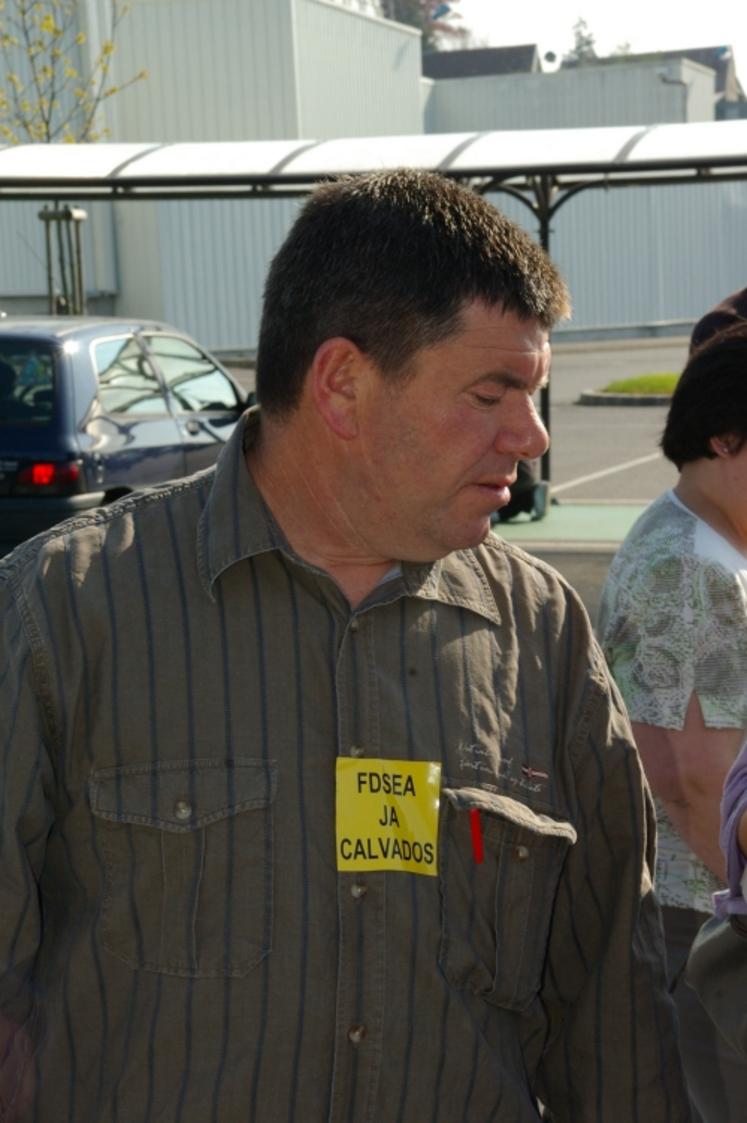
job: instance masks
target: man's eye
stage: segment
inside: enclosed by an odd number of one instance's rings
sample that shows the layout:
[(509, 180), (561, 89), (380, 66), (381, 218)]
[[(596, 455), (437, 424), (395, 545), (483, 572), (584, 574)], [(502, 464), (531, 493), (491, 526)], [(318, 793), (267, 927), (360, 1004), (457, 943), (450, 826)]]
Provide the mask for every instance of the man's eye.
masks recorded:
[(489, 407), (498, 404), (501, 400), (501, 395), (486, 395), (475, 393), (474, 395), (474, 399), (479, 406)]

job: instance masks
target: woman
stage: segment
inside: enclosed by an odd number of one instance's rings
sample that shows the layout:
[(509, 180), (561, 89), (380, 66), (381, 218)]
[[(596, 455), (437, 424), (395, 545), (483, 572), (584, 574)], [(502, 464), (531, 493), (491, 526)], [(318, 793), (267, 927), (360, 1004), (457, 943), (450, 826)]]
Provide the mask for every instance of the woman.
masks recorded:
[(741, 321), (714, 336), (691, 355), (673, 396), (661, 444), (664, 454), (680, 469), (677, 486), (657, 499), (636, 522), (614, 559), (602, 595), (597, 629), (604, 651), (627, 706), (642, 761), (657, 802), (658, 826), (657, 890), (662, 906), (671, 990), (680, 1014), (682, 1054), (693, 1104), (704, 1123), (722, 1123), (743, 1118), (747, 1096), (747, 1064), (722, 1041), (682, 974), (693, 937), (711, 912), (712, 894), (723, 886), (725, 867), (719, 844), (719, 805), (724, 779), (745, 738), (747, 727), (747, 323)]

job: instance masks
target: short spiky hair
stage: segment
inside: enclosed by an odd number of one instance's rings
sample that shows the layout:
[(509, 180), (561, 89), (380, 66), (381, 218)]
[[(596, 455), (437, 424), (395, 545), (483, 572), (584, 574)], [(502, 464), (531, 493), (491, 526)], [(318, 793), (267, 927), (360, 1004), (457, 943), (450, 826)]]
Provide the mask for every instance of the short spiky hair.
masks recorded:
[(417, 350), (443, 340), (458, 329), (459, 315), (465, 303), (478, 299), (549, 327), (569, 313), (569, 298), (564, 282), (546, 254), (524, 231), (473, 191), (435, 173), (401, 169), (342, 179), (319, 187), (307, 202), (272, 263), (266, 284), (257, 360), (257, 389), (259, 401), (268, 412), (289, 413), (298, 403), (307, 371), (318, 347), (327, 339), (340, 335), (351, 340), (372, 357), (385, 375), (397, 377)]

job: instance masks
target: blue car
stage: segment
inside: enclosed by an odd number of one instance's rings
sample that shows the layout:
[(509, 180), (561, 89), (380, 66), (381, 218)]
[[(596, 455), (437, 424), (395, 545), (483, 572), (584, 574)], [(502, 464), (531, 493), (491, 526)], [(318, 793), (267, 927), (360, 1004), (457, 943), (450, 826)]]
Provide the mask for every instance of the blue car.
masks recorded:
[(109, 502), (139, 488), (194, 472), (213, 463), (252, 398), (208, 352), (175, 328), (159, 322), (91, 317), (9, 317), (0, 319), (0, 552), (72, 515)]

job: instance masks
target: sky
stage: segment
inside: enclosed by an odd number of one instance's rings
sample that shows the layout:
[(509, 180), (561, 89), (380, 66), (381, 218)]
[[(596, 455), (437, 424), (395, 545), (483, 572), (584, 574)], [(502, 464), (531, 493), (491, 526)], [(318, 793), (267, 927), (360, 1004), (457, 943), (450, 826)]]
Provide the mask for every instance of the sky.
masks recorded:
[(747, 91), (747, 6), (743, 0), (714, 0), (686, 5), (658, 0), (625, 0), (621, 3), (613, 3), (609, 0), (461, 0), (452, 7), (463, 18), (453, 21), (471, 29), (475, 45), (500, 46), (537, 43), (541, 56), (551, 50), (559, 58), (573, 46), (573, 26), (579, 18), (583, 18), (594, 37), (598, 55), (610, 54), (621, 44), (628, 42), (633, 52), (727, 45), (733, 48), (738, 77), (743, 88)]

